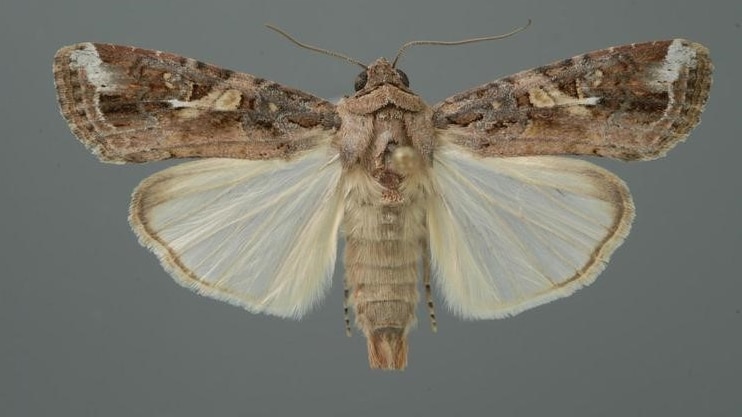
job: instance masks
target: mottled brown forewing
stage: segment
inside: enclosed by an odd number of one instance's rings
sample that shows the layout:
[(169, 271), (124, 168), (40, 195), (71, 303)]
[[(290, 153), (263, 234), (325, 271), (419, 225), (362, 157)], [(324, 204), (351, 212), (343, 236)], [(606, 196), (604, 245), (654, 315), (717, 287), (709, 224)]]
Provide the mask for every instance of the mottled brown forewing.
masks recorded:
[(63, 48), (54, 56), (54, 75), (61, 111), (76, 135), (104, 161), (120, 163), (149, 161), (185, 157), (223, 157), (253, 159), (288, 158), (298, 151), (312, 147), (317, 139), (336, 129), (340, 123), (333, 104), (308, 94), (256, 77), (223, 69), (174, 54), (125, 46), (91, 43), (83, 43)]
[(483, 156), (508, 156), (550, 154), (594, 155), (629, 160), (645, 160), (660, 157), (687, 134), (696, 125), (709, 93), (712, 66), (705, 46), (685, 40), (677, 39), (614, 47), (582, 55), (546, 66), (516, 74), (453, 96), (434, 107), (434, 124), (442, 133), (450, 135), (455, 142)]

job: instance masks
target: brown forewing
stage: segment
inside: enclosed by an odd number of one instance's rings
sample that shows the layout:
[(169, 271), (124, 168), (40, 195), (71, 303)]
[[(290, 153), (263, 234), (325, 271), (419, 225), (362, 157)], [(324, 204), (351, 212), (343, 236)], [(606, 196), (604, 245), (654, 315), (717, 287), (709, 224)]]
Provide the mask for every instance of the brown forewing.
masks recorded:
[(119, 45), (83, 43), (59, 49), (54, 59), (54, 75), (61, 111), (78, 138), (105, 162), (140, 162), (185, 157), (223, 157), (252, 159), (287, 158), (296, 152), (310, 148), (321, 138), (337, 129), (340, 123), (333, 104), (308, 94), (256, 77), (220, 68), (174, 54)]
[(434, 123), (440, 133), (483, 156), (504, 156), (554, 154), (593, 155), (629, 160), (642, 160), (660, 157), (685, 136), (698, 122), (710, 88), (712, 66), (706, 48), (699, 44), (679, 39), (621, 46), (593, 52), (501, 79), (454, 96), (434, 106)]

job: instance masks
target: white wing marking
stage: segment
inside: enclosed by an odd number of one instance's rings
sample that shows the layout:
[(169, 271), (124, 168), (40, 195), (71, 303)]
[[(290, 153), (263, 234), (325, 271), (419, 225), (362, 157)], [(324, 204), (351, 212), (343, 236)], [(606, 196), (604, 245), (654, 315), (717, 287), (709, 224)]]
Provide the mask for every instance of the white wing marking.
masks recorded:
[(456, 314), (468, 318), (494, 318), (508, 316), (570, 294), (579, 288), (592, 282), (629, 231), (634, 211), (629, 191), (621, 180), (612, 174), (588, 162), (568, 158), (546, 157), (480, 158), (447, 142), (444, 136), (436, 151), (432, 176), (437, 196), (432, 201), (427, 215), (436, 281), (447, 303)]
[(207, 296), (233, 303), (254, 312), (262, 312), (284, 317), (300, 317), (319, 301), (330, 285), (336, 257), (338, 230), (342, 217), (342, 199), (337, 190), (342, 168), (336, 156), (331, 155), (327, 147), (322, 147), (291, 161), (270, 160), (256, 161), (229, 159), (210, 159), (182, 164), (156, 174), (144, 180), (134, 192), (131, 209), (130, 221), (142, 244), (150, 248), (160, 259), (163, 265), (179, 283)]

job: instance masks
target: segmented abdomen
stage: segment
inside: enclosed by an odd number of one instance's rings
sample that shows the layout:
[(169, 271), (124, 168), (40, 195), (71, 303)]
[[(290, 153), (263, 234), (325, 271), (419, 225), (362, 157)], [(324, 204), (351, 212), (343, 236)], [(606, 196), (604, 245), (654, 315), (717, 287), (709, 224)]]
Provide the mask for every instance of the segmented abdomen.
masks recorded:
[(415, 321), (415, 310), (418, 299), (417, 285), (418, 265), (421, 255), (421, 241), (424, 230), (424, 211), (421, 202), (409, 198), (402, 203), (390, 205), (374, 204), (362, 198), (353, 198), (352, 193), (346, 201), (345, 219), (346, 247), (345, 251), (346, 285), (349, 291), (349, 305), (354, 310), (356, 326), (364, 333), (368, 341), (370, 367), (388, 369), (402, 369), (406, 364), (407, 343), (406, 339), (407, 333)]

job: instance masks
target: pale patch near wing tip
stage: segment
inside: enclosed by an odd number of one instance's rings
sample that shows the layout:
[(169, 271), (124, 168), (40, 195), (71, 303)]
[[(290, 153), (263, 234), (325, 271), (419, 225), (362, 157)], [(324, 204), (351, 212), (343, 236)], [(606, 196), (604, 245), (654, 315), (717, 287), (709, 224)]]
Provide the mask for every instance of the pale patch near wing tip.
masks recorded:
[(653, 73), (652, 85), (659, 89), (667, 88), (666, 86), (675, 82), (680, 76), (685, 71), (696, 67), (697, 63), (696, 58), (699, 47), (704, 48), (699, 44), (693, 43), (683, 39), (674, 39), (670, 44), (665, 55), (663, 62)]
[(88, 82), (95, 86), (97, 91), (103, 92), (110, 91), (115, 87), (116, 83), (111, 77), (111, 72), (102, 61), (95, 45), (89, 42), (75, 45), (69, 48), (73, 48), (69, 53), (69, 64), (72, 69), (77, 70), (84, 70)]

